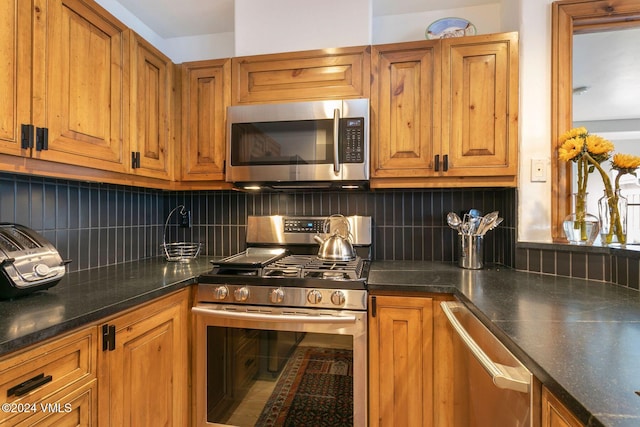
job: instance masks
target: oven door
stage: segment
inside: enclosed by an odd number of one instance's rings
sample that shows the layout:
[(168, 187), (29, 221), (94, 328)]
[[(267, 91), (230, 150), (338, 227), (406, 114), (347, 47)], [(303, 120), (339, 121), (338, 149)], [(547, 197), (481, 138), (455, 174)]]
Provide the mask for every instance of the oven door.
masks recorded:
[(272, 307), (245, 306), (205, 303), (199, 303), (192, 308), (195, 329), (193, 382), (195, 393), (196, 426), (222, 425), (247, 426), (322, 425), (367, 425), (367, 334), (366, 312)]

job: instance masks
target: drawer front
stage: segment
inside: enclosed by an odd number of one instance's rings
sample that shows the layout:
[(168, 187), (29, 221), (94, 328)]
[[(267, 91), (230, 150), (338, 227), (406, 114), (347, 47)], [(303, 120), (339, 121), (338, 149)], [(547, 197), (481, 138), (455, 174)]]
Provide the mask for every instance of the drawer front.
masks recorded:
[(96, 371), (97, 337), (96, 328), (92, 327), (71, 334), (36, 345), (18, 353), (6, 357), (0, 360), (0, 394), (4, 401), (16, 407), (16, 411), (0, 412), (0, 424), (11, 418), (22, 419), (30, 414), (19, 409), (29, 407), (39, 409), (39, 405), (34, 405), (45, 401), (55, 394), (74, 384), (78, 387), (96, 377)]
[(36, 412), (31, 416), (14, 425), (17, 427), (40, 427), (49, 426), (53, 427), (64, 426), (97, 426), (97, 381), (94, 380), (75, 390), (69, 394), (59, 398), (54, 398), (53, 400), (37, 404), (35, 408)]

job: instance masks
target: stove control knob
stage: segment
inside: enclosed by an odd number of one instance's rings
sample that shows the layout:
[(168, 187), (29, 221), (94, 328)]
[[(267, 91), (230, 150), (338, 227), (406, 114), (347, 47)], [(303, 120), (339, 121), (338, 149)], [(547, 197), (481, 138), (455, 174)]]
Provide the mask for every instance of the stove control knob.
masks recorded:
[(214, 289), (214, 298), (217, 300), (224, 300), (228, 295), (228, 288), (225, 286), (219, 286)]
[(243, 302), (247, 300), (249, 297), (249, 289), (245, 286), (241, 287), (234, 290), (234, 296), (235, 300), (239, 302)]
[(283, 289), (281, 288), (275, 288), (270, 291), (269, 298), (271, 303), (275, 304), (282, 303), (284, 299), (285, 294)]
[(319, 304), (322, 300), (322, 294), (319, 290), (315, 289), (314, 289), (310, 291), (309, 292), (307, 296), (307, 301), (312, 304)]
[(341, 306), (345, 304), (346, 300), (345, 296), (343, 292), (339, 290), (335, 290), (331, 295), (331, 300), (333, 304), (337, 306)]

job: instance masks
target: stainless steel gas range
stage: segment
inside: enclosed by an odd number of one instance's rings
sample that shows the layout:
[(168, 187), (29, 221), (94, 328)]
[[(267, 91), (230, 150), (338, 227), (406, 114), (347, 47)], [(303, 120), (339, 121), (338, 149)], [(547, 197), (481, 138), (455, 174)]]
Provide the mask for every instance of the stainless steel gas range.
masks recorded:
[[(247, 227), (247, 250), (213, 263), (212, 270), (200, 276), (193, 310), (195, 322), (194, 382), (198, 425), (237, 425), (241, 426), (298, 424), (321, 425), (322, 420), (342, 420), (340, 425), (367, 425), (367, 278), (371, 256), (371, 217), (358, 216), (305, 217), (301, 216), (249, 216)], [(322, 243), (346, 245), (351, 252), (336, 254), (323, 252), (323, 259), (317, 256)], [(305, 384), (315, 389), (321, 384), (333, 384), (336, 389), (323, 389), (327, 395), (319, 397), (298, 388)], [(319, 373), (308, 367), (323, 365)], [(249, 400), (253, 409), (246, 410)]]

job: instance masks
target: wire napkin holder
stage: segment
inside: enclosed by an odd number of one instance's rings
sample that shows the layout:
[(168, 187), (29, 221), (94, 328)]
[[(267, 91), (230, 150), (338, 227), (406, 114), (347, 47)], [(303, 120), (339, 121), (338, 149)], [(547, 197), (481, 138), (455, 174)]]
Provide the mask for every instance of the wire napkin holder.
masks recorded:
[(189, 212), (186, 210), (184, 205), (179, 205), (170, 212), (166, 219), (163, 234), (163, 242), (162, 247), (164, 251), (164, 255), (167, 261), (187, 262), (197, 257), (201, 251), (202, 243), (190, 242), (177, 242), (167, 243), (167, 232), (170, 219), (175, 212), (182, 216), (182, 219), (188, 219)]

